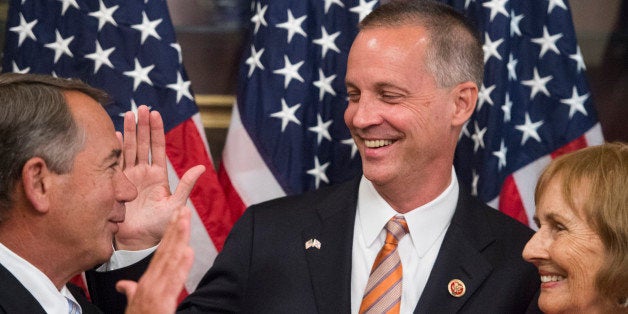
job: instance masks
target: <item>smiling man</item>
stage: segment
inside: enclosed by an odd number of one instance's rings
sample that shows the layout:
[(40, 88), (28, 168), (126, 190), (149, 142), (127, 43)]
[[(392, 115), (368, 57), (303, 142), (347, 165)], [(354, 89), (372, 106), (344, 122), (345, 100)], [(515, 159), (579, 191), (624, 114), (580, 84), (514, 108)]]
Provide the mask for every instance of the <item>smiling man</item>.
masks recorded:
[(462, 128), (474, 111), (483, 74), (483, 49), (476, 32), (461, 15), (448, 6), (429, 1), (393, 1), (379, 7), (363, 20), (348, 57), (346, 80), (349, 102), (344, 118), (358, 147), (363, 164), (363, 175), (348, 182), (302, 195), (277, 199), (250, 207), (233, 228), (221, 252), (197, 289), (179, 307), (180, 312), (328, 313), (512, 313), (537, 312), (535, 295), (540, 287), (535, 268), (520, 257), (532, 230), (475, 199), (459, 185), (452, 165), (456, 144)]
[[(162, 239), (151, 265), (139, 283), (125, 282), (118, 287), (130, 298), (129, 313), (167, 313), (175, 310), (177, 298), (192, 263), (192, 252), (188, 245), (190, 212), (185, 206), (185, 201), (196, 179), (202, 172), (202, 167), (191, 170), (172, 197), (167, 189), (163, 146), (163, 127), (158, 113), (149, 113), (146, 107), (141, 107), (136, 137), (135, 119), (128, 113), (125, 122), (130, 131), (123, 144), (116, 135), (113, 124), (102, 105), (106, 100), (106, 94), (79, 81), (27, 74), (2, 74), (0, 78), (0, 283), (0, 313), (101, 313), (78, 290), (66, 285), (71, 278), (109, 260), (114, 251), (113, 243), (119, 248), (137, 249), (155, 246)], [(125, 222), (127, 204), (134, 213), (147, 212), (162, 220)], [(152, 230), (148, 224), (153, 222), (160, 226), (158, 234), (132, 232), (128, 230), (133, 223), (142, 225), (144, 230)], [(152, 152), (154, 163), (148, 163), (148, 156)], [(138, 191), (138, 182), (143, 183)]]

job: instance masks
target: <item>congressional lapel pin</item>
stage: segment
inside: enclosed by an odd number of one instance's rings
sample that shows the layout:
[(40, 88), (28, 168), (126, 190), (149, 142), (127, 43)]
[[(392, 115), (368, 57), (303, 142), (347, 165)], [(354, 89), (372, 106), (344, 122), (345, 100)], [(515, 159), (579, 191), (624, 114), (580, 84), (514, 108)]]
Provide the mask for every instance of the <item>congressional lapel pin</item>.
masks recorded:
[(458, 279), (452, 279), (448, 284), (448, 290), (451, 295), (455, 297), (461, 297), (465, 294), (466, 290), (465, 284), (460, 280)]
[(305, 248), (306, 250), (312, 248), (312, 247), (316, 248), (320, 250), (321, 246), (321, 243), (316, 239), (309, 239), (309, 240), (305, 242)]

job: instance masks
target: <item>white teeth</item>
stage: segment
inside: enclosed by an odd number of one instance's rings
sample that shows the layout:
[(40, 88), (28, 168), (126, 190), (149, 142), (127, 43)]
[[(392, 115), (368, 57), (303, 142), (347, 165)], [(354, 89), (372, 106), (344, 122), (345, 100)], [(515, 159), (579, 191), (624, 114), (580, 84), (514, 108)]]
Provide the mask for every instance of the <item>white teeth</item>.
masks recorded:
[(376, 148), (386, 146), (392, 144), (393, 141), (391, 140), (364, 140), (366, 147), (371, 148)]
[(542, 283), (551, 282), (555, 282), (564, 280), (564, 277), (562, 276), (541, 276), (540, 279)]

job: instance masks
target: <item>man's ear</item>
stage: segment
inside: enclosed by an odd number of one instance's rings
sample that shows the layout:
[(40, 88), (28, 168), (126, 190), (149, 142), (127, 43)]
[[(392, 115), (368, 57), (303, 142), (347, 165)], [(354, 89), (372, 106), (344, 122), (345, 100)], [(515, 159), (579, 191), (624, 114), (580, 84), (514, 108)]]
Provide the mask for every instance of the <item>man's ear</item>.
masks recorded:
[(474, 111), (478, 97), (478, 87), (474, 82), (468, 81), (458, 84), (452, 91), (454, 99), (454, 103), (455, 107), (452, 122), (453, 126), (461, 126), (470, 118)]
[(25, 196), (30, 202), (33, 208), (39, 212), (45, 213), (49, 210), (50, 204), (50, 197), (51, 177), (52, 173), (47, 166), (45, 160), (39, 157), (33, 157), (27, 161), (22, 169), (22, 177), (21, 181), (23, 186)]

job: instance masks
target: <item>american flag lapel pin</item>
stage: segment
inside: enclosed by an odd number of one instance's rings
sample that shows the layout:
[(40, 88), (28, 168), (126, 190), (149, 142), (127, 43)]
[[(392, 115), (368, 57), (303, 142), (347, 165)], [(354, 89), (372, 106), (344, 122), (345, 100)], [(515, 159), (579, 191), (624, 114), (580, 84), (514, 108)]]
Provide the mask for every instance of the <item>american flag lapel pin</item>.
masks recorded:
[(305, 248), (306, 250), (312, 248), (312, 247), (316, 248), (320, 250), (321, 246), (321, 242), (316, 239), (309, 239), (309, 240), (305, 242)]

